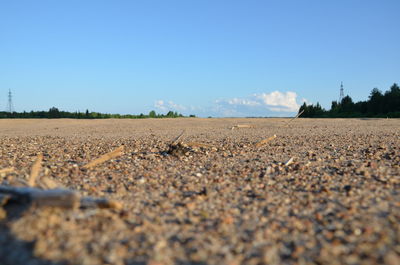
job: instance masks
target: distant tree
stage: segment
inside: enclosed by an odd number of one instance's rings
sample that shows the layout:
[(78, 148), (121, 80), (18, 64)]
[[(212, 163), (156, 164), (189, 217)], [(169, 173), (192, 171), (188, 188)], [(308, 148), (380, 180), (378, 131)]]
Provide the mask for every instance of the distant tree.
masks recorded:
[(353, 101), (350, 96), (348, 96), (348, 95), (344, 97), (340, 103), (340, 111), (343, 112), (347, 113), (354, 112), (354, 105)]
[[(10, 112), (0, 112), (0, 118), (62, 118), (85, 119), (97, 119), (120, 118), (128, 119), (147, 118), (151, 117), (154, 118), (160, 118), (167, 117), (164, 115), (157, 115), (154, 110), (149, 113), (149, 115), (145, 115), (142, 113), (139, 115), (134, 115), (128, 114), (124, 115), (118, 114), (112, 114), (93, 112), (86, 111), (82, 113), (78, 111), (72, 112), (60, 111), (57, 107), (53, 107), (46, 111), (32, 111), (28, 112), (24, 111), (20, 113), (18, 112), (8, 113)], [(168, 115), (173, 118), (178, 117), (183, 117), (183, 115), (176, 112), (171, 111)]]
[[(307, 104), (304, 102), (300, 107), (298, 113), (298, 114), (304, 111), (305, 112), (307, 108)], [(305, 116), (304, 113), (303, 116)]]
[(336, 110), (339, 106), (338, 102), (336, 101), (332, 101), (331, 106), (331, 111), (332, 111)]
[(157, 115), (155, 111), (153, 110), (149, 112), (149, 117), (151, 118), (155, 118)]
[(399, 86), (395, 83), (390, 87), (390, 90), (385, 92), (384, 97), (384, 108), (385, 112), (400, 112), (400, 90)]
[(57, 109), (59, 108), (53, 107), (51, 109), (50, 107), (48, 114), (48, 118), (60, 118), (60, 111)]
[(322, 116), (326, 115), (326, 111), (325, 111), (318, 102), (315, 106), (311, 104), (312, 105), (308, 105), (305, 103), (303, 103), (299, 110), (299, 113), (303, 111), (304, 111), (301, 117), (324, 117)]
[(374, 88), (371, 92), (369, 97), (368, 108), (368, 112), (375, 115), (381, 113), (383, 109), (383, 100), (384, 98), (382, 93), (378, 88)]

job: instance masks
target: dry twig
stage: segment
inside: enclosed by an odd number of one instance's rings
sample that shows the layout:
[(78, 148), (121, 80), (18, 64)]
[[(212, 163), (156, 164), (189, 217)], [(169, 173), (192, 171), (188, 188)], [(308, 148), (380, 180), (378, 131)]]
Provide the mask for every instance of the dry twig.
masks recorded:
[(18, 203), (31, 203), (38, 206), (53, 206), (67, 208), (76, 208), (79, 204), (79, 195), (75, 192), (70, 190), (60, 189), (44, 190), (36, 188), (30, 187), (20, 187), (4, 186), (0, 186), (0, 194), (5, 194), (11, 196), (10, 201), (14, 201)]
[(185, 130), (181, 130), (183, 131), (175, 138), (173, 138), (175, 139), (171, 141), (170, 145), (174, 145), (178, 143), (179, 139), (182, 137), (185, 132)]
[(39, 155), (38, 153), (36, 160), (32, 166), (30, 174), (30, 177), (28, 181), (28, 185), (32, 187), (35, 186), (37, 177), (38, 177), (42, 166), (41, 164), (43, 159), (43, 155), (40, 153)]
[(109, 160), (119, 156), (123, 154), (124, 146), (122, 145), (113, 151), (105, 154), (98, 158), (90, 162), (84, 166), (82, 167), (88, 169), (93, 167), (97, 165), (105, 162)]
[(302, 111), (298, 113), (295, 117), (288, 121), (285, 125), (285, 127), (289, 125), (289, 123), (300, 116), (304, 111), (303, 109)]
[(85, 197), (80, 200), (80, 207), (83, 208), (109, 208), (113, 209), (120, 210), (124, 207), (123, 206), (120, 202), (103, 198), (95, 198), (89, 197)]

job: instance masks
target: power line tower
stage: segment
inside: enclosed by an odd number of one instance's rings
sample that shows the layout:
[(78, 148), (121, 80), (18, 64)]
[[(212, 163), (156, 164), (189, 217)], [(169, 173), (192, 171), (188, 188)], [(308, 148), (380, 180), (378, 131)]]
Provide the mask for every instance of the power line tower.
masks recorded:
[(9, 90), (8, 95), (8, 102), (6, 111), (10, 113), (14, 112), (14, 109), (12, 101), (12, 95), (11, 90)]
[(343, 82), (341, 82), (340, 90), (339, 103), (338, 101), (339, 105), (344, 97), (344, 93)]

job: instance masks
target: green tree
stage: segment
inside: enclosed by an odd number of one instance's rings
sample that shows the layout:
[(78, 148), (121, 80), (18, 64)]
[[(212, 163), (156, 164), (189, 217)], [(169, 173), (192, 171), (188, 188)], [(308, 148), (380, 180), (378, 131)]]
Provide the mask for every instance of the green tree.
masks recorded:
[(385, 92), (384, 97), (384, 108), (386, 113), (391, 112), (400, 112), (400, 90), (399, 86), (395, 83), (391, 86), (390, 90)]
[(374, 115), (381, 113), (383, 108), (383, 100), (384, 98), (381, 91), (377, 88), (374, 88), (371, 92), (369, 97), (368, 108), (368, 112), (369, 112)]
[(155, 118), (157, 115), (155, 111), (153, 110), (149, 112), (149, 117), (151, 118)]
[(354, 105), (353, 101), (350, 96), (346, 95), (342, 100), (340, 104), (340, 111), (345, 113), (349, 113), (354, 112)]
[(60, 111), (57, 109), (59, 108), (53, 107), (49, 109), (48, 114), (48, 118), (60, 118)]

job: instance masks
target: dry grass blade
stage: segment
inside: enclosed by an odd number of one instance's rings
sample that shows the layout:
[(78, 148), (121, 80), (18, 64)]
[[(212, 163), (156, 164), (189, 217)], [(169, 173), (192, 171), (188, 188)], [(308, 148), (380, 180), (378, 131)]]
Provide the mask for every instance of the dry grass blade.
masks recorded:
[(6, 168), (0, 169), (0, 176), (2, 176), (13, 172), (16, 170), (12, 167), (8, 167), (10, 168)]
[(272, 136), (267, 138), (260, 141), (261, 142), (256, 143), (256, 147), (259, 147), (271, 141), (277, 137), (278, 136), (274, 135)]
[(42, 165), (43, 156), (42, 154), (38, 154), (36, 160), (32, 166), (30, 174), (30, 177), (28, 181), (28, 185), (32, 187), (35, 186), (37, 178), (39, 175)]
[(286, 123), (285, 126), (288, 126), (290, 122), (299, 117), (305, 110), (303, 110), (300, 112), (293, 118)]
[(109, 160), (119, 156), (123, 154), (124, 146), (122, 145), (113, 151), (103, 155), (100, 157), (90, 162), (84, 166), (82, 167), (88, 169), (93, 167), (97, 165), (105, 162)]
[(179, 135), (175, 138), (173, 139), (175, 140), (172, 140), (170, 145), (172, 145), (176, 144), (183, 135), (185, 132), (185, 130), (181, 130), (183, 131), (179, 134), (181, 135)]

